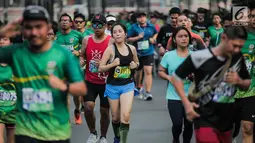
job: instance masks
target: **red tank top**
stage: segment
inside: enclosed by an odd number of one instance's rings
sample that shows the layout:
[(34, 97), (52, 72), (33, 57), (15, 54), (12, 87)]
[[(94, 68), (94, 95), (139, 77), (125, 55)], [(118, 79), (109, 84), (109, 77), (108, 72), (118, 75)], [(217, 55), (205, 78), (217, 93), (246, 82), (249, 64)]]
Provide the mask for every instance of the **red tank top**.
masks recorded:
[(94, 60), (96, 59), (101, 61), (103, 54), (108, 46), (111, 36), (107, 36), (107, 38), (103, 41), (100, 43), (95, 43), (93, 39), (93, 36), (92, 36), (88, 38), (88, 41), (86, 49), (86, 69), (85, 80), (86, 80), (92, 83), (99, 84), (104, 84), (106, 83), (105, 80), (107, 76), (107, 73), (98, 73), (98, 67), (96, 67)]

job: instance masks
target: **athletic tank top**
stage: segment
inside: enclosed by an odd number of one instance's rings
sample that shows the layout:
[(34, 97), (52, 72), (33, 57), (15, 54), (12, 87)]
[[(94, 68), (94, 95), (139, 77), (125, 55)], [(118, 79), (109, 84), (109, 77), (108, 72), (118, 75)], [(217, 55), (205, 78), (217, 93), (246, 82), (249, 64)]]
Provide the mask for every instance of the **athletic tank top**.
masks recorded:
[(107, 36), (107, 38), (103, 41), (100, 43), (95, 43), (92, 36), (88, 38), (88, 41), (86, 49), (86, 63), (85, 80), (86, 80), (92, 83), (97, 84), (105, 84), (105, 80), (107, 76), (107, 73), (98, 73), (98, 68), (95, 63), (95, 60), (101, 60), (104, 52), (105, 52), (106, 48), (108, 47), (111, 36)]
[(131, 70), (130, 67), (130, 62), (133, 61), (133, 54), (130, 47), (126, 44), (127, 48), (128, 48), (129, 54), (126, 56), (124, 56), (120, 54), (116, 45), (115, 43), (114, 46), (115, 55), (114, 59), (119, 58), (120, 60), (120, 65), (116, 67), (111, 68), (109, 71), (109, 75), (107, 79), (107, 84), (116, 85), (125, 85), (134, 82), (134, 77), (133, 79), (134, 74), (134, 70)]

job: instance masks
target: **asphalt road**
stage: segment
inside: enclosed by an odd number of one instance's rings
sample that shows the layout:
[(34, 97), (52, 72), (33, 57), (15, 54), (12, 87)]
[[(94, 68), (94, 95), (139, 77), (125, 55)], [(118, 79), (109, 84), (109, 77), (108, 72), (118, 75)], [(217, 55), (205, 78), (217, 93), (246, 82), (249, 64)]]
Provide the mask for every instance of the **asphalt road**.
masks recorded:
[[(164, 81), (156, 77), (153, 81), (152, 93), (155, 98), (151, 101), (144, 101), (139, 99), (135, 99), (131, 116), (130, 132), (128, 138), (128, 143), (172, 143), (171, 122), (167, 109), (167, 103), (165, 99), (165, 96), (167, 85), (166, 81)], [(72, 124), (72, 131), (73, 129), (71, 141), (73, 143), (86, 143), (89, 136), (89, 131), (86, 124), (84, 117), (83, 118), (83, 125), (76, 125)], [(108, 143), (113, 143), (113, 139), (114, 135), (110, 124), (107, 136)], [(99, 105), (97, 105), (95, 110), (97, 119), (96, 127), (98, 132), (100, 132), (99, 125), (100, 114), (99, 113)], [(240, 133), (236, 143), (241, 143)], [(74, 108), (73, 104), (71, 106), (71, 112)], [(195, 143), (194, 136), (191, 143)], [(71, 118), (73, 121), (73, 114), (71, 114)], [(181, 141), (183, 136), (180, 136)]]

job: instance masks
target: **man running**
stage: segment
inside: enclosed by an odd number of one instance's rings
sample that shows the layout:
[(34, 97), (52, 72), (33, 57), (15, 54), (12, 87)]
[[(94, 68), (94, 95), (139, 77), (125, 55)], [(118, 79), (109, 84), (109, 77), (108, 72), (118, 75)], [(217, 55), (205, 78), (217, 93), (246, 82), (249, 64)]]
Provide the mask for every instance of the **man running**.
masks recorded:
[[(247, 38), (247, 34), (244, 27), (233, 26), (226, 29), (222, 35), (220, 44), (216, 47), (212, 49), (205, 49), (192, 53), (177, 69), (174, 74), (173, 84), (183, 103), (186, 113), (187, 119), (194, 122), (197, 143), (216, 143), (220, 142), (225, 143), (231, 143), (232, 135), (234, 101), (234, 95), (237, 87), (243, 90), (247, 90), (250, 85), (250, 77), (246, 67), (245, 62), (240, 51), (243, 46), (245, 41)], [(189, 94), (189, 98), (185, 95), (183, 83), (181, 79), (185, 79), (189, 74), (194, 73), (194, 87)]]
[(142, 87), (142, 74), (144, 70), (145, 77), (144, 75), (145, 89), (146, 92), (144, 96), (144, 100), (152, 100), (153, 98), (152, 93), (151, 95), (152, 81), (152, 71), (154, 60), (154, 44), (156, 44), (157, 32), (154, 26), (147, 21), (146, 13), (141, 12), (138, 16), (139, 20), (139, 24), (133, 24), (131, 28), (128, 31), (128, 41), (131, 42), (137, 42), (137, 49), (139, 57), (139, 62), (140, 64), (137, 72), (136, 81), (136, 85), (139, 91)]
[(107, 73), (99, 73), (98, 70), (99, 64), (104, 53), (108, 46), (114, 42), (111, 40), (111, 36), (105, 34), (106, 24), (106, 19), (102, 14), (97, 14), (92, 20), (92, 26), (94, 30), (95, 34), (91, 36), (85, 37), (82, 44), (81, 63), (84, 62), (84, 58), (86, 62), (85, 78), (88, 89), (88, 94), (84, 98), (84, 107), (85, 105), (84, 112), (86, 121), (91, 134), (90, 135), (86, 143), (95, 143), (99, 140), (95, 125), (96, 118), (94, 113), (95, 103), (98, 94), (100, 98), (100, 109), (101, 117), (100, 124), (101, 132), (100, 143), (107, 143), (106, 136), (109, 125), (110, 120), (109, 115), (109, 104), (108, 99), (104, 96), (106, 80)]
[[(22, 33), (26, 40), (24, 43), (11, 45), (6, 47), (0, 48), (0, 62), (8, 63), (12, 68), (16, 85), (17, 96), (17, 102), (16, 129), (15, 134), (16, 143), (39, 143), (43, 142), (48, 143), (69, 143), (71, 136), (71, 127), (69, 121), (69, 115), (67, 105), (67, 94), (69, 93), (75, 96), (84, 96), (87, 90), (84, 81), (82, 77), (83, 75), (77, 60), (68, 50), (63, 48), (55, 42), (52, 42), (47, 39), (47, 34), (51, 27), (49, 21), (49, 14), (45, 8), (38, 6), (27, 6), (23, 12)], [(8, 25), (0, 30), (0, 35), (12, 36), (16, 33), (14, 31), (21, 22), (20, 20), (8, 24)], [(61, 79), (66, 79), (66, 82), (65, 82)]]
[[(65, 13), (66, 14), (61, 15), (60, 19), (59, 20), (61, 28), (62, 29), (58, 32), (57, 33), (57, 37), (56, 42), (69, 50), (74, 54), (77, 58), (78, 59), (80, 55), (80, 50), (83, 38), (83, 36), (77, 31), (71, 29), (72, 24), (72, 20), (71, 16)], [(81, 111), (80, 112), (81, 104), (81, 97), (75, 97), (74, 95), (73, 99), (75, 104), (74, 117), (74, 122), (77, 124), (82, 124)]]
[(221, 18), (220, 14), (216, 13), (215, 12), (212, 16), (213, 21), (213, 25), (208, 28), (208, 33), (210, 41), (210, 46), (208, 47), (212, 48), (217, 46), (220, 42), (220, 36), (223, 31), (223, 26), (221, 24)]
[(85, 18), (85, 16), (83, 14), (79, 13), (78, 14), (74, 16), (74, 23), (75, 29), (83, 35), (83, 37), (90, 35), (90, 31), (89, 33), (85, 28), (86, 23)]
[(167, 24), (160, 28), (160, 30), (157, 37), (157, 41), (159, 49), (159, 53), (161, 56), (164, 55), (165, 51), (166, 51), (167, 43), (170, 37), (174, 31), (177, 26), (177, 18), (179, 17), (180, 13), (180, 9), (176, 7), (173, 7), (169, 12), (169, 21), (168, 19)]
[[(187, 15), (180, 15), (177, 19), (177, 26), (179, 27), (183, 26), (191, 31), (189, 31), (190, 33), (192, 38), (191, 42), (189, 46), (189, 50), (193, 51), (202, 50), (200, 49), (205, 49), (206, 47), (205, 43), (204, 43), (202, 38), (197, 34), (196, 34), (189, 28), (189, 24), (188, 19), (186, 16)], [(167, 48), (169, 50), (173, 50), (172, 45), (172, 37), (170, 37), (168, 41)]]

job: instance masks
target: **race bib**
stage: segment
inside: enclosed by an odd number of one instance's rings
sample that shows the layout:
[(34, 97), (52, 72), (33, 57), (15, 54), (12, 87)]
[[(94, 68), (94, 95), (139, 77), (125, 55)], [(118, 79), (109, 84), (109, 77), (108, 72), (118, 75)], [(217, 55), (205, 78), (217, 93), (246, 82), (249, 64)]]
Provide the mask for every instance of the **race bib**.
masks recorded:
[(14, 91), (5, 91), (1, 90), (0, 93), (0, 106), (6, 106), (4, 107), (8, 106), (12, 106), (15, 105), (17, 99), (16, 92)]
[(119, 78), (123, 79), (130, 78), (131, 72), (131, 71), (129, 66), (117, 66), (115, 69), (114, 74), (114, 78)]
[(224, 82), (221, 82), (223, 83), (219, 83), (221, 84), (217, 86), (214, 91), (214, 95), (212, 100), (215, 102), (220, 103), (232, 103), (236, 100), (234, 100), (234, 96), (233, 95), (235, 91), (235, 87), (231, 85)]
[(36, 90), (31, 88), (24, 88), (22, 89), (23, 99), (23, 108), (28, 111), (33, 112), (46, 112), (53, 111), (54, 109), (53, 100), (52, 91), (51, 91), (47, 89)]
[(98, 68), (96, 64), (96, 61), (92, 60), (89, 62), (89, 71), (93, 73), (97, 73), (98, 72)]
[(138, 50), (145, 50), (149, 49), (149, 41), (147, 40), (145, 41), (141, 41), (137, 43), (138, 47)]

